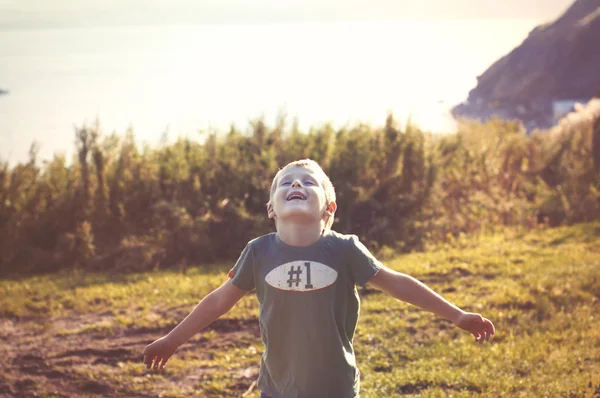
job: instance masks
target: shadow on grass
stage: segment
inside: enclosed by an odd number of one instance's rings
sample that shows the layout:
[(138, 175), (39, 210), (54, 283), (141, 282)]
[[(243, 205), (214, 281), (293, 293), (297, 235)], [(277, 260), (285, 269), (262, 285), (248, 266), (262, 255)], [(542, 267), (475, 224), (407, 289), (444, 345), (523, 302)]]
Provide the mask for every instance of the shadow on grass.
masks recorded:
[(570, 239), (575, 237), (575, 234), (568, 234), (553, 240), (548, 243), (548, 246), (557, 246), (565, 243)]
[(401, 385), (396, 388), (396, 392), (403, 394), (415, 394), (420, 393), (428, 389), (437, 387), (445, 390), (460, 391), (464, 391), (480, 393), (482, 392), (481, 388), (475, 385), (471, 384), (448, 384), (443, 382), (439, 383), (428, 381), (421, 381), (414, 383), (409, 383)]

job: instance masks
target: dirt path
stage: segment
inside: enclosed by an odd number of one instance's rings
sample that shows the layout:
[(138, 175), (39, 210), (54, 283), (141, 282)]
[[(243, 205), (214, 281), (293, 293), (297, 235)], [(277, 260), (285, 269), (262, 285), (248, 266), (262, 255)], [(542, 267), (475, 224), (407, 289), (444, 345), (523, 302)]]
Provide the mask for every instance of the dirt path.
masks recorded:
[[(121, 367), (130, 362), (142, 362), (141, 352), (146, 345), (168, 332), (173, 327), (159, 328), (142, 328), (111, 329), (112, 335), (108, 336), (89, 326), (107, 324), (113, 320), (112, 314), (96, 314), (77, 317), (55, 319), (35, 318), (17, 320), (0, 318), (0, 397), (24, 397), (39, 396), (72, 397), (101, 396), (148, 397), (165, 396), (150, 383), (147, 372), (133, 377), (122, 377)], [(209, 328), (219, 332), (219, 342), (212, 342), (198, 335), (179, 349), (176, 355), (197, 358), (210, 355), (211, 349), (238, 342), (247, 338), (256, 339), (259, 335), (258, 323), (254, 321), (231, 319), (220, 319)], [(241, 379), (233, 396), (241, 396), (256, 378), (258, 371), (258, 362), (256, 368), (246, 369), (237, 376)], [(193, 386), (204, 373), (210, 373), (212, 369), (199, 369), (194, 375), (176, 381), (183, 391), (193, 391)], [(131, 382), (138, 385), (133, 388)], [(144, 384), (149, 384), (148, 388), (144, 388)]]

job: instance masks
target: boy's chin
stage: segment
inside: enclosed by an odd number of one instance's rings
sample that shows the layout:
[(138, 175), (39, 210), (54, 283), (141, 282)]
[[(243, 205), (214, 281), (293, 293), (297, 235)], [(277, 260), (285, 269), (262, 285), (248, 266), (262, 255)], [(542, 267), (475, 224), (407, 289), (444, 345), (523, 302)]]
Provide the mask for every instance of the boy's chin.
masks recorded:
[(277, 218), (281, 221), (297, 222), (304, 223), (308, 222), (319, 219), (315, 216), (314, 211), (310, 211), (309, 209), (296, 208), (298, 209), (288, 209), (282, 212)]

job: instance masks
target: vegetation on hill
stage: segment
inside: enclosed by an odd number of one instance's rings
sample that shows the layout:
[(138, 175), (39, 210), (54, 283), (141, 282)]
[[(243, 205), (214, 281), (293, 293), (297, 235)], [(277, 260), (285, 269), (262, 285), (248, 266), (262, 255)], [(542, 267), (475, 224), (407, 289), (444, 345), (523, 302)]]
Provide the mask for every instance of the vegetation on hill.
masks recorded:
[(64, 268), (113, 271), (134, 271), (172, 267), (185, 268), (187, 264), (204, 264), (235, 259), (247, 241), (274, 229), (266, 214), (270, 183), (278, 168), (293, 160), (309, 157), (319, 162), (330, 176), (337, 192), (338, 204), (334, 228), (340, 232), (358, 234), (368, 247), (382, 255), (422, 249), (424, 242), (445, 240), (463, 233), (484, 232), (506, 225), (533, 228), (539, 224), (556, 226), (600, 219), (600, 118), (592, 115), (547, 134), (526, 135), (518, 123), (495, 120), (485, 123), (462, 124), (457, 134), (442, 136), (426, 133), (411, 125), (401, 128), (390, 115), (381, 128), (361, 124), (336, 130), (326, 125), (304, 132), (280, 119), (272, 127), (258, 119), (245, 132), (232, 127), (226, 135), (208, 134), (202, 142), (184, 138), (156, 149), (138, 146), (131, 131), (124, 136), (102, 135), (98, 128), (84, 126), (76, 130), (77, 157), (71, 162), (59, 155), (41, 165), (32, 144), (29, 162), (12, 166), (0, 162), (0, 276), (14, 273), (55, 271)]

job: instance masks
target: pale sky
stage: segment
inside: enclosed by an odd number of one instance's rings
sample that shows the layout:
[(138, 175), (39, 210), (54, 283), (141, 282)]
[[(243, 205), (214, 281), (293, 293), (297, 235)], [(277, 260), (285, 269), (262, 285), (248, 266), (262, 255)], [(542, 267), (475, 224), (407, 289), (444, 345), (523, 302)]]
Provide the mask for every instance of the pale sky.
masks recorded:
[(231, 122), (243, 127), (247, 121), (262, 115), (272, 122), (279, 109), (300, 121), (302, 127), (331, 121), (337, 126), (356, 122), (381, 123), (390, 111), (401, 121), (410, 118), (427, 131), (450, 132), (454, 128), (449, 109), (464, 100), (476, 82), (476, 77), (497, 60), (520, 44), (535, 27), (558, 18), (575, 0), (147, 0), (145, 0), (0, 0), (0, 88), (11, 92), (0, 97), (0, 160), (25, 161), (30, 143), (35, 140), (41, 145), (41, 158), (48, 159), (57, 152), (72, 153), (73, 126), (100, 119), (103, 131), (123, 132), (132, 125), (140, 142), (157, 143), (165, 131), (179, 136), (213, 128), (225, 132)]
[(167, 24), (233, 24), (347, 21), (358, 21), (388, 19), (456, 18), (526, 18), (551, 22), (569, 7), (574, 0), (369, 0), (161, 0), (148, 1), (143, 0), (0, 0), (0, 30), (36, 28), (62, 28), (106, 25)]

